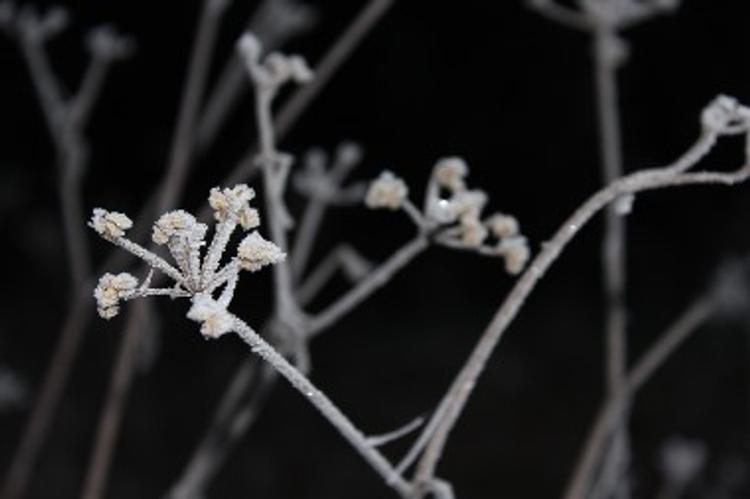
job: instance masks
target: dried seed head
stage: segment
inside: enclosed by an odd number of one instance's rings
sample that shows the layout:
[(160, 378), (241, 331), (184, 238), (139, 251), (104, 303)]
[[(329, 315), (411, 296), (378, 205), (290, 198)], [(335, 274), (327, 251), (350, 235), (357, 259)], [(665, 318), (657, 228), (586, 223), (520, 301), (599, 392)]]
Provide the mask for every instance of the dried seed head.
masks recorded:
[(376, 180), (371, 183), (365, 198), (365, 202), (366, 206), (372, 209), (387, 208), (395, 211), (401, 207), (408, 194), (408, 188), (405, 182), (401, 178), (397, 177), (390, 171), (383, 171)]
[(122, 213), (114, 212), (110, 212), (101, 208), (94, 208), (93, 215), (88, 225), (94, 229), (98, 234), (106, 239), (112, 239), (123, 236), (126, 230), (130, 229), (133, 224), (131, 219)]
[(461, 239), (462, 243), (471, 248), (479, 248), (487, 237), (488, 235), (488, 231), (486, 227), (477, 220), (467, 220), (466, 222), (462, 222), (461, 227)]
[(97, 310), (100, 316), (105, 319), (110, 319), (118, 314), (119, 310), (119, 302), (127, 297), (134, 291), (138, 284), (136, 278), (128, 273), (122, 273), (115, 275), (107, 273), (101, 277), (97, 286), (94, 291), (94, 296), (97, 302)]
[(233, 323), (231, 316), (227, 311), (226, 308), (207, 295), (201, 294), (193, 297), (191, 307), (186, 316), (192, 320), (201, 323), (201, 332), (205, 338), (217, 338), (224, 334), (232, 331)]
[(268, 265), (277, 263), (284, 260), (286, 255), (277, 245), (270, 241), (265, 240), (256, 230), (243, 239), (238, 248), (238, 260), (241, 268), (253, 272), (258, 270)]
[(454, 196), (453, 201), (457, 215), (464, 221), (468, 222), (478, 220), (482, 210), (487, 202), (487, 196), (485, 192), (480, 190), (471, 190), (469, 191), (459, 192)]

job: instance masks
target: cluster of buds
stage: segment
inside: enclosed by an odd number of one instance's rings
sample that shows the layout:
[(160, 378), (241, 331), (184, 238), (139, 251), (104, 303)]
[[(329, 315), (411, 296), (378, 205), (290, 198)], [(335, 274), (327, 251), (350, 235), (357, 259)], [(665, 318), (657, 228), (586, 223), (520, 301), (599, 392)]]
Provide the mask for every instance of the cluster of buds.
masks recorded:
[[(232, 320), (227, 308), (232, 299), (240, 271), (244, 270), (253, 272), (284, 259), (285, 255), (279, 247), (263, 238), (256, 230), (247, 234), (237, 247), (236, 254), (222, 266), (222, 257), (237, 226), (248, 232), (260, 225), (259, 213), (248, 204), (254, 197), (254, 191), (244, 184), (225, 189), (212, 188), (209, 199), (216, 221), (213, 238), (205, 251), (208, 226), (197, 221), (194, 216), (183, 210), (174, 210), (163, 215), (153, 224), (152, 241), (157, 245), (165, 245), (177, 265), (172, 265), (160, 256), (125, 237), (126, 231), (132, 227), (132, 221), (124, 214), (96, 208), (89, 224), (101, 237), (121, 247), (145, 261), (152, 269), (147, 278), (140, 285), (135, 277), (128, 273), (104, 274), (94, 292), (100, 317), (109, 319), (117, 315), (121, 302), (140, 297), (160, 295), (175, 298), (184, 297), (192, 299), (192, 305), (187, 317), (202, 324), (201, 330), (205, 337), (216, 337), (231, 331)], [(160, 271), (175, 282), (172, 288), (151, 288), (151, 275), (154, 270)], [(220, 289), (221, 293), (215, 300), (213, 295)]]
[(287, 82), (292, 81), (299, 83), (303, 83), (312, 79), (313, 73), (302, 56), (294, 55), (289, 56), (276, 52), (272, 52), (262, 58), (262, 47), (260, 41), (251, 32), (245, 32), (238, 41), (238, 49), (254, 82), (261, 87), (274, 90), (279, 88)]
[(704, 129), (718, 135), (736, 135), (746, 133), (750, 127), (750, 109), (740, 104), (735, 98), (724, 95), (719, 95), (702, 111), (701, 118), (701, 123)]
[(497, 212), (482, 219), (482, 213), (489, 198), (483, 191), (467, 187), (468, 166), (462, 159), (453, 157), (439, 160), (434, 167), (426, 191), (423, 211), (419, 211), (408, 199), (408, 187), (405, 181), (388, 171), (383, 172), (376, 180), (372, 182), (365, 198), (365, 204), (373, 209), (405, 210), (420, 228), (431, 234), (435, 242), (449, 247), (475, 251), (483, 255), (504, 257), (506, 270), (513, 275), (522, 271), (530, 255), (526, 239), (520, 232), (519, 224), (513, 216)]

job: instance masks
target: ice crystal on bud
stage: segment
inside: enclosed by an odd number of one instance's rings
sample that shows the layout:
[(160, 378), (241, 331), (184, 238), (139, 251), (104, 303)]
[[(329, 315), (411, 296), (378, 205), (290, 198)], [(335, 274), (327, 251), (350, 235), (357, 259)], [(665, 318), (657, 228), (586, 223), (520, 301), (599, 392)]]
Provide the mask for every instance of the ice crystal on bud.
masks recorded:
[(239, 246), (237, 255), (239, 264), (242, 269), (253, 272), (259, 270), (265, 266), (277, 263), (285, 259), (286, 255), (277, 245), (265, 239), (256, 231), (255, 231), (245, 237)]
[(398, 210), (403, 204), (408, 194), (408, 187), (404, 181), (389, 171), (384, 171), (376, 180), (372, 182), (367, 192), (365, 200), (366, 206), (372, 209), (386, 208), (392, 210)]
[[(203, 254), (208, 227), (185, 210), (175, 210), (164, 214), (153, 225), (152, 239), (155, 244), (167, 246), (176, 266), (155, 253), (124, 237), (124, 231), (133, 225), (127, 216), (97, 208), (89, 225), (104, 238), (143, 260), (154, 270), (159, 270), (174, 281), (174, 287), (151, 288), (151, 272), (141, 285), (129, 274), (104, 274), (94, 292), (100, 316), (108, 319), (118, 314), (120, 302), (146, 296), (168, 296), (172, 298), (193, 298), (193, 305), (187, 317), (202, 323), (202, 333), (207, 337), (217, 337), (231, 330), (232, 318), (226, 309), (231, 302), (241, 269), (253, 270), (282, 261), (285, 255), (274, 243), (264, 240), (256, 231), (245, 239), (238, 247), (238, 257), (232, 259), (222, 266), (222, 257), (238, 225), (247, 229), (259, 226), (260, 220), (257, 211), (248, 205), (254, 196), (254, 191), (243, 184), (231, 188), (210, 190), (209, 202), (215, 213), (217, 221), (212, 240)], [(217, 301), (211, 296), (222, 289)]]
[(93, 228), (97, 233), (105, 238), (109, 239), (121, 237), (126, 233), (124, 232), (132, 227), (132, 220), (123, 213), (115, 212), (110, 212), (101, 208), (94, 208), (93, 215), (88, 225)]
[(98, 314), (105, 319), (110, 319), (116, 316), (119, 311), (119, 303), (130, 296), (136, 288), (138, 283), (135, 277), (128, 273), (121, 273), (116, 275), (107, 273), (101, 277), (97, 286), (94, 291), (94, 296), (96, 300)]
[(192, 301), (192, 305), (187, 314), (187, 318), (201, 323), (201, 333), (207, 338), (217, 338), (231, 331), (233, 325), (231, 317), (225, 307), (207, 295), (201, 294), (195, 296)]

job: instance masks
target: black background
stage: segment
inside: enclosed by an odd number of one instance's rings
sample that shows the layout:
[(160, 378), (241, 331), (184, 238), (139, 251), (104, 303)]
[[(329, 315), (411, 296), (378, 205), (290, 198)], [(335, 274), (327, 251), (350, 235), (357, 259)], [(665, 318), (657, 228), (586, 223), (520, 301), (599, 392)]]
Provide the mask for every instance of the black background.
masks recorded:
[[(589, 37), (548, 22), (518, 2), (398, 2), (394, 7), (295, 126), (281, 148), (297, 155), (315, 145), (331, 150), (343, 139), (361, 142), (367, 155), (353, 177), (367, 180), (386, 167), (405, 177), (417, 202), (436, 158), (462, 155), (472, 168), (469, 183), (491, 195), (490, 209), (515, 213), (535, 250), (600, 183)], [(558, 497), (602, 396), (602, 307), (599, 264), (600, 219), (579, 235), (539, 286), (499, 346), (451, 440), (439, 474), (452, 482), (459, 497)], [(366, 431), (379, 434), (431, 411), (514, 281), (496, 260), (436, 248), (428, 251), (377, 295), (313, 343), (314, 380)], [(73, 25), (50, 48), (55, 68), (73, 89), (87, 60), (80, 41), (91, 26), (109, 21), (138, 41), (137, 55), (114, 68), (91, 124), (92, 162), (85, 183), (85, 204), (136, 214), (164, 171), (199, 2), (69, 1)], [(1, 361), (37, 387), (71, 296), (59, 214), (53, 151), (24, 64), (13, 41), (0, 38), (0, 214), (3, 250)], [(750, 13), (744, 2), (691, 0), (672, 16), (660, 17), (627, 32), (632, 57), (619, 74), (626, 167), (628, 171), (670, 162), (689, 146), (699, 132), (699, 110), (720, 92), (750, 103), (750, 47), (745, 34)], [(710, 465), (692, 492), (697, 498), (726, 480), (727, 468), (741, 470), (734, 497), (746, 497), (744, 478), (749, 468), (750, 342), (745, 319), (735, 317), (703, 327), (650, 382), (637, 400), (632, 421), (637, 496), (652, 497), (660, 484), (655, 457), (664, 439), (677, 433), (707, 443)], [(197, 441), (235, 367), (247, 357), (246, 347), (233, 337), (206, 343), (184, 316), (186, 303), (161, 301), (160, 349), (154, 366), (136, 379), (126, 412), (106, 497), (158, 497), (177, 475)], [(639, 195), (629, 222), (629, 292), (631, 359), (635, 358), (709, 282), (720, 263), (750, 251), (748, 186), (682, 188)], [(212, 487), (209, 497), (337, 498), (394, 496), (324, 420), (287, 385), (277, 387), (262, 416)], [(78, 495), (124, 320), (96, 321), (89, 331), (61, 410), (32, 484), (30, 497), (73, 497)], [(381, 261), (410, 238), (413, 229), (403, 215), (354, 208), (333, 211), (322, 230), (316, 258), (338, 241), (348, 241), (373, 261)], [(222, 179), (254, 136), (251, 103), (245, 99), (211, 151), (197, 161), (180, 205), (192, 209), (202, 205), (209, 189)], [(319, 25), (286, 47), (315, 63), (354, 15), (362, 2), (318, 1)], [(244, 279), (233, 308), (251, 324), (259, 325), (269, 312), (270, 272)], [(234, 2), (217, 49), (217, 68), (224, 63), (254, 3)], [(7, 466), (29, 408), (0, 415), (0, 464)], [(723, 141), (705, 164), (720, 169), (733, 169), (743, 161), (740, 139)], [(92, 235), (90, 242), (97, 263), (113, 249)], [(320, 304), (346, 290), (344, 280), (334, 282)], [(396, 457), (407, 445), (399, 442), (387, 450)], [(297, 211), (304, 205), (292, 194), (290, 204)]]

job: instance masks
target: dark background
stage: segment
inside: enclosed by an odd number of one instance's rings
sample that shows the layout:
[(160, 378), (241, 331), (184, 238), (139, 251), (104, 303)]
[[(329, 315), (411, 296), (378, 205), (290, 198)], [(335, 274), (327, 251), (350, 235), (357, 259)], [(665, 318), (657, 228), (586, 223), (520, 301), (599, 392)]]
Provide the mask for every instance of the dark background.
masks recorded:
[[(405, 177), (417, 202), (436, 158), (462, 155), (472, 168), (469, 186), (484, 188), (491, 196), (489, 209), (515, 213), (535, 250), (600, 183), (589, 38), (540, 18), (518, 2), (401, 2), (387, 15), (302, 118), (281, 147), (298, 155), (314, 145), (331, 150), (343, 139), (360, 141), (367, 155), (353, 177), (367, 180), (386, 167)], [(579, 235), (538, 287), (500, 345), (451, 440), (439, 473), (454, 484), (458, 497), (559, 497), (602, 395), (603, 345), (599, 259), (600, 219)], [(386, 288), (313, 343), (314, 380), (365, 431), (380, 434), (428, 412), (434, 407), (513, 282), (497, 260), (435, 248), (413, 263)], [(113, 69), (91, 125), (92, 161), (85, 183), (85, 208), (100, 206), (134, 215), (160, 179), (165, 165), (199, 2), (88, 1), (66, 2), (73, 15), (72, 27), (50, 46), (55, 68), (74, 89), (86, 61), (81, 38), (93, 25), (109, 21), (138, 41), (137, 55)], [(53, 150), (16, 43), (4, 36), (0, 41), (0, 212), (5, 274), (2, 279), (0, 361), (36, 387), (50, 355), (71, 295), (59, 214)], [(745, 33), (750, 12), (742, 1), (687, 1), (674, 16), (660, 17), (627, 32), (632, 57), (620, 74), (626, 169), (666, 164), (686, 149), (698, 134), (700, 109), (720, 92), (750, 104), (750, 47)], [(740, 470), (733, 497), (747, 497), (745, 478), (750, 466), (750, 381), (748, 323), (741, 315), (703, 327), (650, 382), (637, 400), (632, 421), (637, 496), (652, 498), (661, 478), (655, 465), (659, 445), (676, 433), (707, 443), (711, 461), (692, 494), (700, 498), (727, 481), (727, 469)], [(136, 379), (125, 416), (106, 498), (158, 497), (175, 478), (194, 447), (235, 367), (247, 358), (246, 348), (234, 337), (206, 343), (184, 316), (186, 303), (161, 300), (158, 359)], [(629, 218), (630, 339), (632, 360), (707, 286), (720, 263), (749, 252), (750, 190), (741, 187), (686, 187), (640, 195)], [(299, 394), (285, 385), (277, 387), (260, 419), (210, 490), (210, 497), (337, 498), (393, 497), (381, 481)], [(33, 481), (30, 497), (73, 497), (78, 495), (124, 320), (96, 321), (88, 333), (61, 410)], [(381, 261), (410, 238), (413, 229), (402, 215), (355, 208), (332, 211), (322, 231), (317, 258), (336, 241), (348, 241), (374, 262)], [(211, 151), (197, 161), (180, 206), (198, 208), (254, 137), (251, 104), (245, 99)], [(286, 47), (315, 63), (363, 2), (316, 1), (320, 19), (315, 29)], [(269, 311), (270, 272), (244, 279), (233, 309), (251, 324), (260, 325)], [(0, 463), (5, 470), (28, 412), (28, 407), (0, 414)], [(224, 64), (254, 2), (235, 2), (218, 45), (217, 68)], [(723, 141), (705, 165), (730, 170), (742, 162), (740, 139)], [(97, 263), (113, 249), (92, 235), (91, 246)], [(333, 282), (320, 304), (346, 290), (344, 280)], [(396, 457), (406, 446), (400, 442), (387, 450)], [(303, 205), (292, 193), (291, 206), (298, 211)]]

